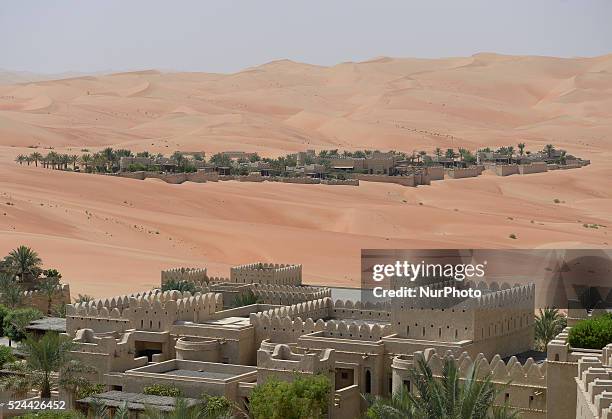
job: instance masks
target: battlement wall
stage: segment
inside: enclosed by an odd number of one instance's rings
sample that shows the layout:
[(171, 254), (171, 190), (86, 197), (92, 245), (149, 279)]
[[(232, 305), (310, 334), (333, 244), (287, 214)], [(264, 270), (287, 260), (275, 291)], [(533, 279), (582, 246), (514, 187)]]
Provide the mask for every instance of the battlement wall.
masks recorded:
[(317, 300), (309, 301), (289, 306), (280, 307), (258, 313), (251, 314), (251, 319), (255, 316), (263, 316), (274, 317), (272, 316), (294, 318), (298, 317), (307, 318), (313, 318), (318, 319), (331, 317), (333, 306), (332, 298), (324, 298)]
[(23, 297), (21, 305), (27, 307), (35, 308), (45, 314), (48, 312), (49, 308), (53, 309), (59, 306), (62, 306), (66, 304), (70, 304), (71, 300), (70, 288), (68, 284), (60, 284), (56, 289), (51, 298), (49, 303), (49, 296), (44, 292), (37, 290), (23, 292)]
[[(456, 362), (461, 380), (469, 379), (472, 369), (476, 368), (476, 377), (483, 378), (490, 375), (492, 381), (498, 388), (500, 392), (495, 402), (496, 405), (508, 404), (512, 408), (518, 410), (521, 418), (536, 419), (546, 419), (547, 389), (547, 364), (536, 364), (531, 357), (522, 365), (514, 356), (506, 363), (497, 355), (492, 358), (490, 362), (481, 354), (472, 359), (465, 351), (456, 358), (450, 351), (444, 355), (438, 354), (435, 349), (426, 349), (428, 350), (415, 352), (411, 363), (408, 357), (396, 357), (393, 362), (393, 387), (397, 388), (402, 385), (408, 377), (405, 365), (410, 364), (415, 365), (420, 358), (425, 361), (431, 369), (434, 376), (439, 377), (443, 376), (443, 369), (446, 358)], [(407, 359), (409, 362), (401, 362)]]
[(129, 329), (134, 329), (148, 331), (168, 331), (174, 322), (181, 320), (183, 321), (200, 322), (211, 318), (216, 311), (222, 310), (221, 295), (212, 293), (192, 295), (188, 292), (169, 291), (164, 293), (145, 295), (138, 297), (130, 297), (126, 307), (123, 300), (118, 300), (122, 303), (110, 309), (101, 302), (66, 306), (67, 332), (72, 335), (79, 329), (91, 329), (97, 332), (124, 332)]
[(293, 343), (298, 342), (299, 338), (304, 335), (316, 332), (324, 332), (326, 337), (346, 338), (359, 340), (378, 341), (385, 336), (391, 335), (393, 331), (390, 325), (370, 324), (348, 320), (334, 320), (324, 321), (323, 318), (319, 318), (315, 321), (311, 316), (304, 320), (300, 317), (292, 318), (288, 316), (279, 316), (275, 314), (271, 315), (258, 313), (254, 313), (250, 315), (250, 322), (255, 327), (256, 344), (259, 345), (263, 340), (267, 340), (272, 343)]
[(387, 302), (367, 302), (363, 303), (359, 301), (354, 302), (350, 300), (335, 300), (331, 314), (334, 319), (353, 319), (368, 320), (391, 321), (391, 303)]
[[(456, 298), (451, 296), (432, 299), (415, 299), (411, 300), (399, 299), (392, 303), (391, 321), (400, 337), (424, 340), (451, 342), (467, 340), (482, 341), (482, 351), (488, 354), (495, 348), (486, 348), (485, 341), (491, 342), (492, 347), (500, 339), (506, 339), (514, 345), (518, 345), (525, 350), (529, 349), (533, 340), (533, 313), (535, 309), (535, 285), (517, 285), (513, 287), (507, 284), (465, 281), (462, 287), (483, 291), (482, 297)], [(444, 281), (427, 286), (431, 289), (442, 289), (455, 283), (453, 281)]]
[(146, 298), (151, 300), (157, 298), (163, 299), (174, 298), (179, 298), (176, 293), (172, 293), (169, 291), (165, 293), (158, 289), (154, 289), (127, 295), (118, 296), (110, 298), (98, 299), (86, 302), (76, 303), (72, 304), (76, 310), (80, 307), (90, 307), (95, 306), (99, 311), (103, 306), (110, 310), (117, 307), (121, 312), (125, 308), (129, 307), (129, 302), (131, 298)]
[(321, 288), (275, 285), (263, 285), (253, 284), (250, 289), (253, 294), (257, 297), (259, 302), (266, 304), (289, 305), (297, 304), (307, 301), (322, 299), (327, 297), (331, 297), (331, 290), (327, 288)]
[(233, 267), (230, 269), (230, 281), (238, 283), (253, 283), (285, 285), (301, 285), (302, 279), (302, 265), (284, 264), (255, 263)]
[(180, 268), (175, 268), (161, 271), (161, 284), (164, 284), (170, 280), (177, 281), (185, 281), (200, 284), (207, 282), (208, 278), (206, 268), (186, 268), (182, 267)]
[(498, 354), (489, 361), (480, 353), (473, 361), (467, 352), (463, 352), (459, 357), (455, 357), (451, 354), (439, 355), (435, 349), (415, 352), (414, 357), (416, 361), (420, 358), (426, 361), (435, 375), (441, 375), (445, 359), (450, 358), (456, 361), (462, 378), (467, 378), (470, 369), (475, 366), (477, 369), (477, 377), (484, 377), (491, 374), (492, 381), (505, 384), (509, 382), (522, 385), (542, 387), (546, 387), (547, 363), (537, 364), (532, 358), (528, 358), (526, 362), (522, 365), (513, 355), (506, 364)]

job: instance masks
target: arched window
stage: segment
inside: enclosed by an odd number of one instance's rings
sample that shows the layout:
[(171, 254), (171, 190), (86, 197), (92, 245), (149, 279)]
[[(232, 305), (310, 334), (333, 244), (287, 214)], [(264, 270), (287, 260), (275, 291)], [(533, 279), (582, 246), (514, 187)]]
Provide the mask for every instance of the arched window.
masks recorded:
[(370, 370), (366, 370), (365, 377), (365, 393), (370, 394), (371, 394), (371, 374)]

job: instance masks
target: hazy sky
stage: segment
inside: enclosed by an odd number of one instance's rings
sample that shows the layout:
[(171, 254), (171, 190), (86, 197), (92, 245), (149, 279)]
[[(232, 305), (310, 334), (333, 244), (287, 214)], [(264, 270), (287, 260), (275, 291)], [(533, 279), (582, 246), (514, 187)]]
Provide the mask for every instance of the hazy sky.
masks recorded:
[(218, 72), (232, 72), (251, 66), (282, 58), (311, 63), (329, 65), (344, 61), (360, 61), (378, 56), (417, 57), (463, 56), (485, 51), (512, 54), (527, 54), (561, 56), (592, 56), (612, 53), (612, 0), (344, 0), (222, 0), (174, 1), (140, 0), (61, 1), (0, 0), (0, 68), (47, 73), (145, 69), (150, 68)]

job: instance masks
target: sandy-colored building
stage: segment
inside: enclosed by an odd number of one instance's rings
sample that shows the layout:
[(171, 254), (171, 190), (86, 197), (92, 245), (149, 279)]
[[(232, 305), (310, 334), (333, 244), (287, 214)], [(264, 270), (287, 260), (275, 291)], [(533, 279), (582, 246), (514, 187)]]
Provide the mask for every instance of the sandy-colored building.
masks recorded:
[[(246, 408), (253, 388), (270, 377), (291, 381), (298, 374), (325, 374), (333, 388), (329, 403), (329, 418), (358, 417), (366, 406), (362, 394), (386, 396), (403, 386), (412, 391), (409, 372), (418, 359), (424, 359), (438, 376), (444, 359), (449, 356), (456, 360), (464, 377), (471, 366), (477, 366), (481, 374), (491, 373), (494, 383), (503, 389), (497, 401), (518, 410), (523, 419), (573, 418), (577, 411), (586, 412), (579, 418), (600, 418), (609, 413), (607, 378), (612, 346), (598, 352), (570, 349), (562, 334), (549, 345), (548, 359), (541, 362), (528, 359), (520, 363), (517, 358), (533, 348), (535, 289), (533, 285), (503, 285), (467, 282), (462, 286), (482, 291), (481, 297), (445, 302), (444, 309), (421, 304), (409, 305), (402, 299), (392, 302), (332, 301), (328, 289), (302, 286), (301, 265), (256, 264), (233, 267), (229, 278), (208, 277), (204, 269), (178, 269), (165, 271), (161, 279), (189, 280), (200, 285), (203, 292), (189, 293), (152, 291), (67, 306), (66, 331), (75, 340), (74, 356), (97, 368), (97, 373), (91, 379), (105, 384), (108, 391), (138, 394), (151, 383), (169, 383), (181, 389), (187, 397), (196, 398), (203, 393), (224, 396)], [(265, 297), (253, 304), (235, 307), (223, 301), (245, 290)], [(600, 416), (587, 416), (596, 410)], [(445, 283), (432, 284), (441, 288)]]

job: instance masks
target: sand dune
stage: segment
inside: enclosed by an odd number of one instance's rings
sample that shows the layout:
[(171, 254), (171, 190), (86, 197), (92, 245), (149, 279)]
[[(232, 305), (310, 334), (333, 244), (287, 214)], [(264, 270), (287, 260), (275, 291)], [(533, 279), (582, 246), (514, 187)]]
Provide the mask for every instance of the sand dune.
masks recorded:
[[(214, 274), (227, 274), (230, 265), (258, 260), (303, 263), (308, 283), (357, 285), (362, 247), (609, 247), (612, 224), (612, 144), (609, 139), (612, 132), (612, 56), (570, 59), (480, 54), (441, 60), (380, 58), (360, 63), (344, 63), (327, 68), (281, 60), (233, 74), (137, 72), (0, 86), (0, 254), (22, 243), (36, 248), (47, 264), (61, 270), (75, 291), (107, 296), (148, 288), (158, 282), (160, 269), (175, 266), (206, 266)], [(155, 180), (139, 181), (56, 171), (14, 164), (16, 154), (49, 151), (77, 153), (85, 147), (93, 151), (110, 145), (169, 154), (176, 150), (201, 150), (210, 153), (234, 148), (273, 156), (308, 148), (393, 149), (405, 151), (506, 145), (520, 142), (535, 150), (550, 142), (593, 161), (593, 165), (577, 170), (503, 178), (487, 175), (475, 179), (449, 180), (426, 187), (412, 188), (364, 182), (360, 187), (225, 182), (221, 183), (170, 185)], [(583, 224), (597, 224), (600, 228), (586, 228)]]

